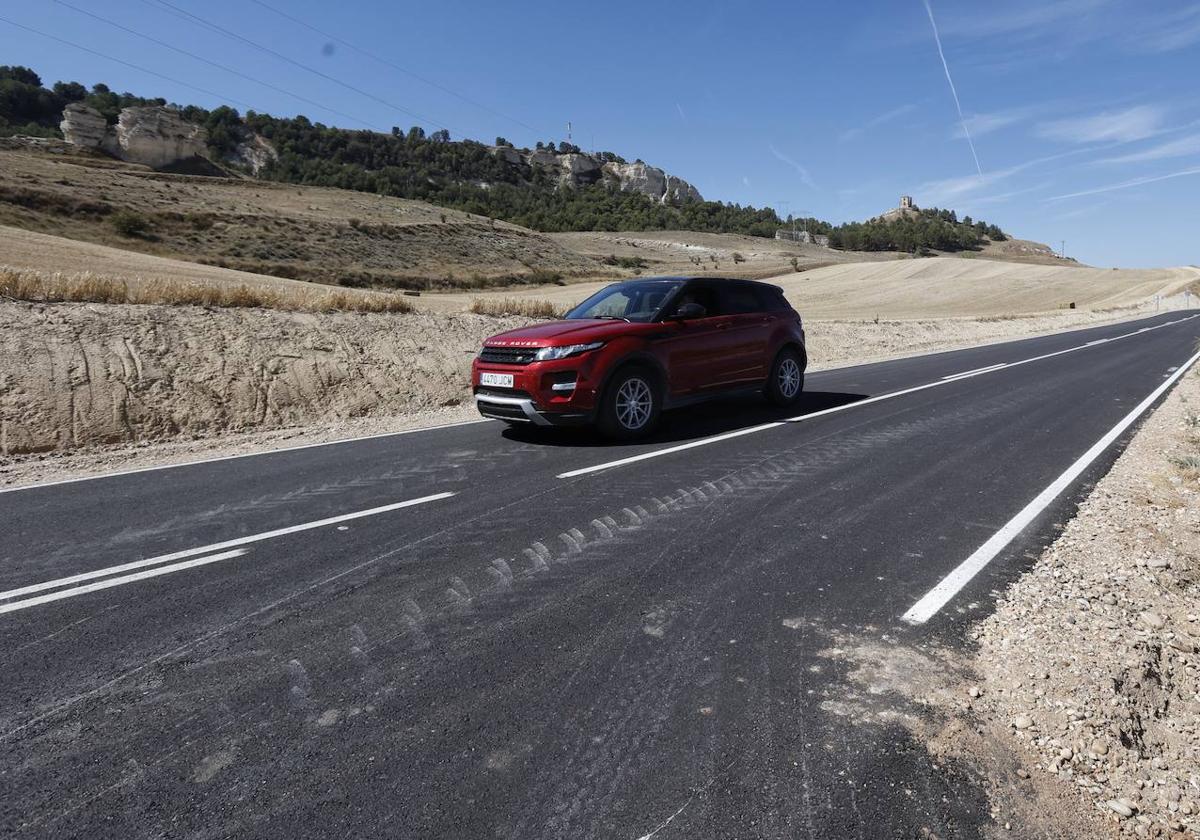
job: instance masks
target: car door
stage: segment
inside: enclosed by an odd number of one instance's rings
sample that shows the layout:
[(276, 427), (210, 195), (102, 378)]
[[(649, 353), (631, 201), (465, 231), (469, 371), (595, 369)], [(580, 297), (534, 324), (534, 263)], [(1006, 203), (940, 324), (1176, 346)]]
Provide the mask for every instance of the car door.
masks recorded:
[[(671, 304), (671, 312), (664, 316), (665, 334), (661, 340), (668, 371), (671, 395), (676, 397), (702, 393), (727, 385), (730, 372), (728, 357), (731, 349), (728, 335), (729, 317), (720, 309), (720, 298), (713, 282), (706, 281), (691, 281), (676, 295)], [(672, 316), (684, 303), (697, 303), (706, 309), (704, 317), (676, 321)]]
[(773, 319), (765, 309), (762, 297), (753, 284), (736, 281), (727, 281), (716, 287), (721, 301), (721, 308), (727, 318), (727, 324), (724, 328), (724, 342), (727, 348), (725, 360), (726, 368), (724, 376), (726, 383), (732, 385), (747, 385), (763, 380), (767, 375), (767, 354)]

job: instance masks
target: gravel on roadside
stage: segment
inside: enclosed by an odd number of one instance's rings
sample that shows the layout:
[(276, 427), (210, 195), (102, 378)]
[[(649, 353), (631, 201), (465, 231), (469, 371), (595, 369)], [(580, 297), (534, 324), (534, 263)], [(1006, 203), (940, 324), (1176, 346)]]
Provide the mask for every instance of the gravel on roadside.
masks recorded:
[(1194, 836), (1200, 829), (1200, 573), (1200, 371), (1186, 375), (1142, 427), (1060, 536), (1031, 569), (1004, 593), (992, 614), (975, 627), (978, 683), (967, 688), (969, 712), (1010, 735), (1032, 780), (1076, 787), (1082, 803), (1101, 812), (1126, 835), (1148, 837)]

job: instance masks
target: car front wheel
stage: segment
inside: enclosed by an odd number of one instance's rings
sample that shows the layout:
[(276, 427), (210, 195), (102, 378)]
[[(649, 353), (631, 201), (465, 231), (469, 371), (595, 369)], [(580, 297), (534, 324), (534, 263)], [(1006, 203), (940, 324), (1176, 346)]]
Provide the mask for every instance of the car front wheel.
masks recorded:
[(803, 393), (804, 379), (804, 371), (799, 353), (792, 348), (785, 348), (779, 352), (772, 365), (770, 374), (765, 390), (766, 395), (771, 402), (779, 406), (788, 407), (797, 403)]
[(630, 368), (618, 372), (605, 392), (598, 418), (598, 427), (607, 436), (619, 439), (629, 439), (648, 434), (657, 423), (661, 407), (661, 398), (655, 377), (643, 368)]

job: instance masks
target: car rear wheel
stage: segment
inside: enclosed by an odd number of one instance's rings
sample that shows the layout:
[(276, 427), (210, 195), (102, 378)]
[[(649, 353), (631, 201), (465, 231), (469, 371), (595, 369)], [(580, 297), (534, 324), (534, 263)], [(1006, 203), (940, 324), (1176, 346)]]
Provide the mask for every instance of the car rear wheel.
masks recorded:
[(656, 379), (645, 368), (626, 368), (618, 372), (606, 390), (600, 408), (598, 419), (598, 427), (607, 436), (620, 439), (629, 439), (648, 434), (657, 423), (661, 407), (661, 399)]
[(779, 352), (772, 365), (770, 375), (764, 391), (769, 400), (778, 406), (787, 407), (796, 404), (802, 395), (804, 384), (804, 371), (801, 358), (798, 352), (791, 348), (785, 348)]

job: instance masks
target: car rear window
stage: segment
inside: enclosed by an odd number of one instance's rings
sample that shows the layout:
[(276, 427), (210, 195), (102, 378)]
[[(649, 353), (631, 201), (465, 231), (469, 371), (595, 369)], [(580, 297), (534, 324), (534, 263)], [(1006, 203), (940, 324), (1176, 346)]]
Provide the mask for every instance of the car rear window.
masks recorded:
[(722, 310), (724, 314), (744, 314), (764, 311), (763, 302), (753, 287), (740, 284), (732, 284), (721, 288)]

